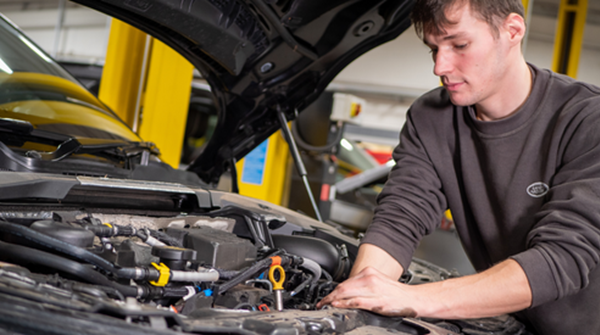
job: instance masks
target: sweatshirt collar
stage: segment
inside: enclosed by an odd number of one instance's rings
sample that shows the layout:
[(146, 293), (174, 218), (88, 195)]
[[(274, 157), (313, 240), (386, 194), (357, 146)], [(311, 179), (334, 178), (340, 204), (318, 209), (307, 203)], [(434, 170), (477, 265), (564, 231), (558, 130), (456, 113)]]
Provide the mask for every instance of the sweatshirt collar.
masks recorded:
[(475, 106), (461, 107), (457, 107), (467, 112), (469, 121), (477, 131), (484, 135), (495, 136), (507, 136), (512, 134), (527, 126), (531, 121), (535, 119), (533, 116), (539, 112), (540, 108), (536, 107), (541, 105), (546, 88), (544, 84), (548, 82), (547, 79), (549, 75), (547, 71), (542, 71), (534, 65), (528, 63), (532, 74), (532, 90), (525, 102), (517, 111), (507, 118), (495, 121), (481, 121), (476, 118)]

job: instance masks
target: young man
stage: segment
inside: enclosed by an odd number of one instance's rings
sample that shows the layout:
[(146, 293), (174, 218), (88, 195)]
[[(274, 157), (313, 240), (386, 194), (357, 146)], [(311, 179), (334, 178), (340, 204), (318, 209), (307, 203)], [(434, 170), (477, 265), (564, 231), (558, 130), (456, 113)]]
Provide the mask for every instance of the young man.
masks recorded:
[[(417, 0), (413, 14), (414, 27), (432, 53), (435, 74), (441, 78), (443, 86), (424, 95), (413, 104), (394, 155), (397, 164), (380, 196), (373, 222), (362, 242), (350, 279), (340, 285), (320, 303), (343, 308), (361, 308), (388, 315), (445, 318), (477, 318), (517, 312), (517, 316), (539, 334), (600, 334), (600, 271), (597, 265), (600, 260), (600, 88), (579, 82), (526, 63), (521, 52), (521, 43), (526, 30), (521, 0)], [(478, 274), (429, 284), (410, 286), (399, 283), (398, 278), (408, 266), (413, 252), (422, 236), (434, 230), (441, 220), (441, 214), (448, 206), (452, 211), (458, 234)]]

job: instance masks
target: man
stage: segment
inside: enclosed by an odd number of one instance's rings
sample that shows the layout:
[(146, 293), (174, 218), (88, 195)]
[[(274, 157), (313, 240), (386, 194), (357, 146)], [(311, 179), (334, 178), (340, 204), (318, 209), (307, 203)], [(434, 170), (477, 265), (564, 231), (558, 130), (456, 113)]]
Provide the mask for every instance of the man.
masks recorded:
[[(600, 89), (525, 63), (520, 45), (526, 30), (521, 0), (417, 0), (412, 17), (418, 34), (430, 49), (434, 62), (434, 73), (442, 79), (443, 86), (424, 95), (412, 105), (394, 155), (397, 164), (379, 198), (373, 222), (361, 244), (350, 279), (340, 285), (319, 304), (344, 308), (360, 308), (387, 315), (445, 318), (477, 318), (517, 312), (517, 316), (539, 334), (600, 334), (600, 328), (600, 226)], [(422, 236), (434, 230), (441, 220), (441, 214), (448, 206), (452, 211), (458, 233), (477, 274), (430, 284), (410, 286), (399, 283), (398, 278), (408, 266), (413, 252)]]

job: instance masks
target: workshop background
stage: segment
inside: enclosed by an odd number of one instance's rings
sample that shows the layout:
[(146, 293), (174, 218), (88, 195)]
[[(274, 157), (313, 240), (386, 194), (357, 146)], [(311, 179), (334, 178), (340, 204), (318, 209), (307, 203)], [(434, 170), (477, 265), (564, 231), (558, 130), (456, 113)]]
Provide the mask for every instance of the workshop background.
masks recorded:
[[(84, 66), (115, 88), (100, 90), (100, 98), (145, 139), (156, 142), (161, 149), (165, 161), (172, 165), (185, 167), (186, 151), (186, 122), (191, 122), (188, 107), (191, 86), (193, 98), (201, 99), (209, 88), (187, 62), (155, 42), (149, 64), (149, 39), (143, 34), (131, 37), (132, 30), (104, 15), (66, 0), (0, 0), (0, 12), (17, 25), (46, 52), (65, 64)], [(411, 28), (398, 38), (371, 51), (352, 63), (337, 76), (324, 95), (306, 115), (322, 121), (325, 109), (324, 135), (314, 135), (324, 141), (337, 141), (334, 146), (320, 151), (303, 148), (303, 157), (306, 161), (313, 191), (324, 219), (359, 233), (368, 223), (373, 200), (380, 185), (359, 194), (353, 190), (354, 198), (335, 193), (335, 186), (343, 177), (350, 177), (385, 163), (398, 138), (408, 108), (415, 98), (440, 84), (439, 79), (432, 72), (432, 62), (427, 49)], [(528, 33), (523, 46), (526, 60), (538, 66), (567, 74), (580, 80), (600, 86), (600, 0), (524, 0), (527, 9)], [(240, 192), (312, 214), (308, 201), (304, 198), (296, 199), (293, 195), (302, 194), (301, 186), (290, 163), (284, 141), (274, 135), (270, 146), (260, 146), (254, 155), (239, 163)], [(451, 216), (446, 215), (440, 230), (424, 240), (415, 255), (448, 268), (456, 268), (462, 275), (473, 272), (452, 229)], [(263, 164), (259, 171), (270, 177), (253, 183), (251, 173), (243, 174), (249, 164)], [(152, 105), (155, 109), (174, 108), (182, 111), (169, 114), (169, 122), (152, 114)], [(137, 93), (137, 98), (127, 102), (119, 92), (130, 86), (128, 92)], [(138, 56), (139, 67), (132, 75), (130, 62), (133, 54)], [(169, 100), (161, 100), (161, 85), (169, 85)], [(336, 158), (355, 149), (368, 155)], [(147, 78), (144, 85), (123, 77)], [(174, 99), (173, 91), (181, 95), (181, 99)], [(133, 113), (119, 111), (134, 108)], [(132, 45), (131, 41), (139, 41), (139, 46)], [(351, 115), (347, 118), (343, 115), (346, 110)]]

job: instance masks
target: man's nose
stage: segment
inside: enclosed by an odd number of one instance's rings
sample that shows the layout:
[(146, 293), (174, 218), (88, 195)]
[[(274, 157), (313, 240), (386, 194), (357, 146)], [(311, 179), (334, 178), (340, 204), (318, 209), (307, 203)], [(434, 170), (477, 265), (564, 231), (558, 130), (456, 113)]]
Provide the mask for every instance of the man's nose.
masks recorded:
[(442, 50), (438, 50), (434, 58), (434, 75), (441, 77), (446, 75), (452, 71), (452, 63), (451, 56), (446, 52)]

